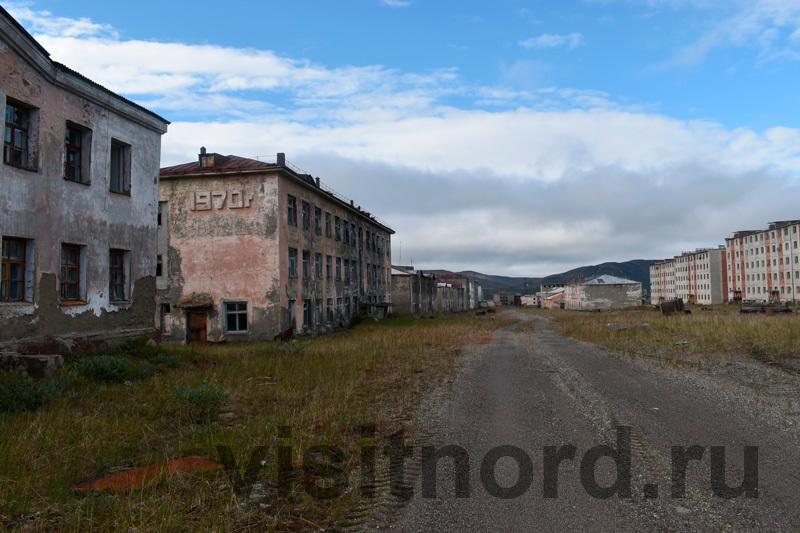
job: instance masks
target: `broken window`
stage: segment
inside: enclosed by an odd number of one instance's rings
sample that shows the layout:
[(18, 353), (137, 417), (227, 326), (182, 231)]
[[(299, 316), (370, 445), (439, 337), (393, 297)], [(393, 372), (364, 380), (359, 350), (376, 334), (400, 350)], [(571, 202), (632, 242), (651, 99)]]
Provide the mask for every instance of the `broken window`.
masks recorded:
[(171, 330), (171, 305), (168, 303), (161, 303), (159, 312), (160, 322), (160, 330), (164, 333), (170, 334)]
[(355, 247), (356, 241), (356, 233), (355, 224), (351, 222), (351, 245)]
[(315, 207), (314, 213), (315, 225), (315, 232), (318, 236), (322, 234), (322, 213), (321, 208)]
[[(125, 281), (125, 252), (122, 250), (112, 250), (110, 252), (110, 300), (115, 301), (126, 300)], [(157, 276), (161, 266), (160, 261), (161, 256), (158, 256), (157, 271)]]
[(65, 139), (65, 179), (80, 183), (88, 183), (88, 175), (85, 180), (83, 171), (84, 163), (82, 156), (83, 154), (83, 131), (75, 126), (71, 125), (67, 125)]
[(248, 328), (247, 317), (247, 302), (228, 302), (224, 304), (226, 320), (226, 332), (246, 332)]
[(330, 280), (331, 278), (332, 280), (332, 272), (333, 268), (332, 263), (332, 256), (328, 255), (326, 257), (326, 279)]
[(4, 238), (2, 240), (2, 255), (1, 263), (2, 275), (0, 283), (0, 301), (23, 301), (25, 298), (25, 288), (24, 284), (26, 267), (25, 263), (26, 251), (26, 241), (22, 239)]
[(331, 213), (327, 212), (325, 214), (325, 236), (329, 238), (332, 236), (331, 227)]
[(304, 327), (311, 327), (311, 304), (310, 300), (306, 299), (307, 300), (303, 300), (303, 323)]
[(110, 191), (117, 193), (129, 195), (131, 187), (130, 180), (130, 146), (119, 141), (112, 139), (111, 143), (110, 158)]
[(310, 262), (310, 252), (305, 249), (302, 253), (302, 265), (303, 279), (307, 279), (311, 277), (311, 273), (310, 271), (311, 267)]
[(326, 318), (328, 323), (332, 323), (334, 322), (333, 299), (334, 298), (328, 298), (326, 304)]
[(5, 110), (5, 124), (4, 145), (3, 162), (23, 167), (28, 167), (28, 151), (30, 116), (30, 110), (20, 105), (7, 102)]
[(302, 229), (308, 230), (310, 226), (310, 205), (308, 202), (302, 201), (301, 216)]
[(289, 277), (297, 277), (297, 248), (288, 248), (288, 273)]
[(336, 279), (337, 281), (341, 281), (341, 258), (337, 257), (336, 260)]
[(322, 254), (316, 252), (315, 257), (315, 276), (318, 280), (323, 278), (322, 262)]
[(321, 325), (324, 323), (323, 318), (323, 303), (322, 299), (315, 299), (315, 318), (316, 324)]
[(80, 250), (80, 246), (68, 244), (63, 244), (61, 250), (60, 285), (60, 299), (66, 301), (75, 301), (80, 300)]
[(339, 217), (335, 217), (335, 240), (340, 242), (341, 238), (341, 221)]
[(349, 244), (349, 226), (347, 222), (345, 220), (344, 225), (344, 236), (343, 240), (344, 244)]
[(293, 226), (297, 226), (296, 198), (291, 195), (287, 195), (287, 218), (288, 224)]
[(156, 276), (158, 277), (163, 276), (163, 262), (162, 255), (158, 254), (160, 255), (157, 255), (156, 268)]

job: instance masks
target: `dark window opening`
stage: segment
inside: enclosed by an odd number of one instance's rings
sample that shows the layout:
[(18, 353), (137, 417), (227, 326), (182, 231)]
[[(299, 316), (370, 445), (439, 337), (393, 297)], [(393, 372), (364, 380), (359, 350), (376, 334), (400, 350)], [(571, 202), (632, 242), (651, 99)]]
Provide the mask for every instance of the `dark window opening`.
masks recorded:
[[(124, 251), (120, 250), (110, 250), (110, 300), (125, 300), (125, 283), (124, 260)], [(160, 256), (158, 256), (159, 262), (157, 269), (160, 269)]]
[(70, 301), (80, 300), (80, 246), (64, 244), (61, 250), (60, 285), (60, 296), (61, 300)]
[(2, 271), (2, 275), (0, 283), (0, 301), (20, 301), (24, 300), (25, 293), (24, 286), (26, 246), (25, 240), (19, 239), (2, 238), (2, 258), (0, 264)]
[(28, 132), (30, 121), (30, 113), (28, 109), (15, 104), (7, 103), (5, 117), (4, 151), (3, 156), (4, 162), (24, 167), (28, 167), (28, 140), (29, 136)]
[(248, 328), (247, 319), (247, 302), (229, 302), (225, 304), (226, 326), (226, 331), (231, 332), (246, 332)]

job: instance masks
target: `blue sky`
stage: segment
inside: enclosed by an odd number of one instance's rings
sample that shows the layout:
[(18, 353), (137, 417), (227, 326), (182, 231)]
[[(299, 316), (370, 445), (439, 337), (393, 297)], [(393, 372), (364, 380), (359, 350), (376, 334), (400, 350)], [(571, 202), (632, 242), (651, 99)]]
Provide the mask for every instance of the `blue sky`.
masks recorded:
[(213, 151), (249, 156), (286, 152), (288, 159), (390, 222), (403, 242), (403, 260), (424, 268), (468, 269), (514, 275), (541, 275), (597, 261), (666, 257), (694, 247), (720, 244), (730, 232), (783, 218), (800, 218), (798, 203), (800, 0), (590, 0), (563, 2), (501, 0), (496, 2), (408, 0), (317, 1), (253, 3), (137, 2), (135, 10), (115, 2), (27, 1), (2, 4), (52, 53), (52, 57), (165, 116), (174, 123), (163, 140), (162, 162), (166, 165), (193, 160), (201, 143)]

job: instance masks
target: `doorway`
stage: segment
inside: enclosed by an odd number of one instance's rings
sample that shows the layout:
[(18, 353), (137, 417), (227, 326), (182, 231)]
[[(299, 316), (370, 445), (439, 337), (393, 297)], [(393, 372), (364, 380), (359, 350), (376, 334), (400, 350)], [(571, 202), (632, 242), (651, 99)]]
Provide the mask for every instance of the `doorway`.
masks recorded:
[(207, 312), (191, 312), (187, 314), (187, 343), (196, 342), (202, 342), (207, 341)]

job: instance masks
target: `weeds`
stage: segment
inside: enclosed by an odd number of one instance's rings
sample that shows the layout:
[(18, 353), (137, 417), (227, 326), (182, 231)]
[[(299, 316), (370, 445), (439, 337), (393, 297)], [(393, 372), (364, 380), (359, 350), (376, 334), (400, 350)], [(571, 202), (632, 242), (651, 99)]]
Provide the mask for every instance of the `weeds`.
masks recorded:
[(74, 379), (72, 373), (62, 372), (36, 380), (29, 377), (24, 377), (18, 372), (0, 372), (0, 412), (13, 412), (37, 409), (52, 402), (65, 394), (71, 389)]
[(195, 423), (203, 424), (216, 419), (220, 408), (229, 397), (229, 394), (208, 383), (208, 380), (202, 380), (197, 388), (176, 386), (172, 388), (172, 395), (178, 409), (180, 415)]

